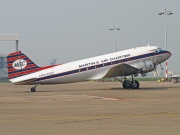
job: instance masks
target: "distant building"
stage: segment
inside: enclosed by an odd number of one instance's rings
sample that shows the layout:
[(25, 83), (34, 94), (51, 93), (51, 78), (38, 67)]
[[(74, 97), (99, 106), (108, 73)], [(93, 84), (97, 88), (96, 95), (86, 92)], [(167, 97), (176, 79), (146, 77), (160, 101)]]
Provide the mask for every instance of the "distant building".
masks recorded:
[(7, 55), (3, 54), (0, 54), (0, 81), (4, 81), (9, 80), (8, 77), (7, 64)]
[[(5, 81), (9, 80), (8, 76), (7, 65), (7, 55), (5, 54), (0, 54), (0, 81), (3, 81), (1, 80)], [(20, 40), (21, 36), (20, 34), (0, 34), (0, 41), (15, 41), (16, 45), (16, 53), (19, 49), (18, 48), (19, 44), (18, 44)]]

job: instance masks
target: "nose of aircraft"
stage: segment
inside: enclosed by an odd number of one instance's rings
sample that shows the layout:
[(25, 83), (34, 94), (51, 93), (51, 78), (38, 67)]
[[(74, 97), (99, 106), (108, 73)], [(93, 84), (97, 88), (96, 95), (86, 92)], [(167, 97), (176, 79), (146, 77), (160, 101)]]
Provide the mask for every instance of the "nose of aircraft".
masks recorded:
[(170, 51), (167, 51), (166, 50), (162, 51), (163, 54), (162, 55), (158, 60), (157, 58), (157, 62), (160, 63), (164, 62), (172, 56), (170, 55), (172, 55)]
[(171, 53), (170, 51), (164, 51), (163, 56), (162, 62), (165, 61), (170, 58), (172, 54)]
[(172, 55), (170, 51), (166, 51), (166, 56), (168, 60), (171, 56)]

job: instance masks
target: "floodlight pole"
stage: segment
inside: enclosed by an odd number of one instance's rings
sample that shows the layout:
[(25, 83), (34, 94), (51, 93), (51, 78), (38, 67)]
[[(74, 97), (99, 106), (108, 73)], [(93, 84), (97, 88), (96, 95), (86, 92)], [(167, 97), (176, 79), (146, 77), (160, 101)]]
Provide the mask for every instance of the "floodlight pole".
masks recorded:
[(18, 52), (19, 51), (18, 40), (16, 40), (16, 52)]
[(115, 34), (115, 30), (119, 30), (121, 29), (117, 28), (114, 26), (114, 28), (108, 30), (113, 30), (114, 32), (114, 52), (116, 52), (116, 43)]
[[(167, 28), (166, 15), (170, 15), (174, 14), (170, 11), (167, 11), (166, 8), (164, 12), (161, 12), (157, 15), (163, 15), (164, 13), (165, 17), (165, 50), (167, 50)], [(168, 62), (166, 59), (166, 83), (168, 80)]]

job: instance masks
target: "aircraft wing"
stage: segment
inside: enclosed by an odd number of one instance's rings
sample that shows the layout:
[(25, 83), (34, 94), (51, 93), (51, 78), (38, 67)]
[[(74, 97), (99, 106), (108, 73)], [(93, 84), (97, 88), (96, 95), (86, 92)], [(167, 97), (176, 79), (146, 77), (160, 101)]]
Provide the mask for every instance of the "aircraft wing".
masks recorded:
[(103, 78), (108, 78), (120, 76), (127, 76), (132, 74), (136, 74), (138, 71), (138, 69), (131, 66), (127, 64), (122, 64), (118, 65), (114, 67), (111, 68)]

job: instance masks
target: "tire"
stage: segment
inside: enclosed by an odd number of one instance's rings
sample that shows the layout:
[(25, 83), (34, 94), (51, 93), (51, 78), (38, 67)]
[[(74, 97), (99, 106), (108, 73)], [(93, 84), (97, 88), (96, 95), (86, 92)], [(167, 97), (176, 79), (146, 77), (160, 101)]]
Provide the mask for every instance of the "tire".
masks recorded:
[(131, 81), (131, 89), (139, 89), (139, 82), (136, 80), (133, 81), (135, 82)]
[(125, 80), (123, 83), (123, 87), (124, 89), (128, 89), (131, 88), (131, 85), (129, 80)]
[(35, 92), (36, 90), (33, 86), (31, 89), (31, 92)]

